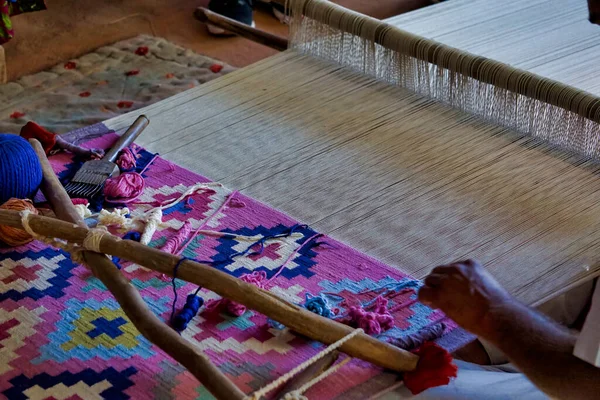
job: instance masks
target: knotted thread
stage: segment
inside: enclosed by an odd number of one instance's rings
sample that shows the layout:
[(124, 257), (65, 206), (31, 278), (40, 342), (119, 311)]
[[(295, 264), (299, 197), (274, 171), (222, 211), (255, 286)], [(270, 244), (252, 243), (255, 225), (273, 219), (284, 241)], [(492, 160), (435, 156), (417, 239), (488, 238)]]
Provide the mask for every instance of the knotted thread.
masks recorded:
[(314, 296), (309, 293), (306, 293), (305, 298), (305, 302), (303, 306), (305, 308), (309, 311), (324, 317), (329, 318), (334, 315), (334, 312), (330, 306), (328, 300), (322, 295)]
[(97, 221), (99, 225), (103, 225), (108, 227), (112, 226), (116, 226), (125, 228), (130, 225), (130, 221), (128, 217), (130, 213), (128, 208), (125, 207), (120, 209), (114, 209), (112, 212), (105, 209), (101, 210), (98, 216)]
[(36, 240), (40, 241), (49, 245), (53, 247), (61, 249), (66, 251), (70, 253), (73, 261), (77, 263), (82, 264), (84, 260), (81, 256), (81, 253), (83, 249), (82, 247), (54, 238), (47, 237), (36, 233), (31, 227), (29, 223), (29, 219), (32, 212), (29, 210), (24, 210), (20, 212), (21, 218), (21, 222), (24, 230)]
[(151, 240), (160, 223), (162, 222), (162, 218), (163, 214), (161, 208), (157, 208), (151, 210), (143, 216), (143, 220), (145, 221), (145, 225), (140, 241), (140, 243), (147, 245)]
[(349, 314), (351, 325), (363, 329), (367, 335), (377, 335), (384, 331), (391, 329), (394, 325), (394, 319), (387, 309), (388, 300), (380, 296), (378, 296), (375, 301), (375, 306), (373, 311), (369, 312), (358, 306), (350, 307)]

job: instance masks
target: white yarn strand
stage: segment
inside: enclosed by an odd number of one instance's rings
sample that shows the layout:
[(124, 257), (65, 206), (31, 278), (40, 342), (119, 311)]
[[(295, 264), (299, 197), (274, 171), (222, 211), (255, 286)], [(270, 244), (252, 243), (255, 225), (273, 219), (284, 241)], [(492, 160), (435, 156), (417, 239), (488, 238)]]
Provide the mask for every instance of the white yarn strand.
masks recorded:
[(303, 385), (299, 388), (293, 391), (288, 393), (284, 396), (284, 400), (303, 400), (308, 399), (302, 394), (313, 386), (336, 372), (352, 360), (353, 359), (349, 357), (332, 366), (321, 373), (314, 378)]
[(162, 221), (163, 212), (161, 208), (155, 208), (146, 213), (142, 219), (145, 221), (145, 226), (142, 234), (140, 239), (140, 243), (147, 245), (151, 240), (155, 232)]
[(308, 367), (340, 347), (349, 340), (361, 333), (363, 333), (363, 329), (357, 329), (326, 348), (309, 359), (300, 364), (288, 372), (266, 386), (254, 392), (251, 396), (247, 396), (245, 400), (258, 400), (265, 395), (291, 379), (299, 373)]

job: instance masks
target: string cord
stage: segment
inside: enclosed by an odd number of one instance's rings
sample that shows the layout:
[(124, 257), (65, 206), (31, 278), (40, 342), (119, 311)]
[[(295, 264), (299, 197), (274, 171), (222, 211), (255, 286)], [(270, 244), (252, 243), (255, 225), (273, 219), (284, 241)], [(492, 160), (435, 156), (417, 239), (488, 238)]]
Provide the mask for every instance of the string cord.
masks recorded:
[(275, 389), (288, 381), (305, 369), (340, 347), (348, 341), (359, 334), (363, 333), (363, 329), (357, 329), (327, 347), (326, 348), (309, 359), (303, 362), (274, 381), (246, 397), (245, 400), (258, 400)]
[(238, 191), (234, 191), (229, 194), (225, 200), (217, 209), (217, 210), (204, 220), (201, 224), (192, 234), (181, 246), (175, 253), (176, 255), (180, 255), (189, 245), (193, 240), (199, 233), (214, 217), (218, 215), (222, 212), (224, 208), (226, 208), (230, 201), (237, 195)]
[[(172, 304), (172, 308), (170, 318), (170, 324), (173, 325), (174, 317), (176, 310), (176, 306), (178, 299), (178, 293), (176, 285), (177, 274), (179, 268), (183, 262), (190, 259), (186, 257), (181, 257), (175, 265), (173, 269), (173, 276), (171, 281), (174, 295), (174, 299)], [(195, 296), (200, 291), (201, 287), (198, 287), (195, 293)]]

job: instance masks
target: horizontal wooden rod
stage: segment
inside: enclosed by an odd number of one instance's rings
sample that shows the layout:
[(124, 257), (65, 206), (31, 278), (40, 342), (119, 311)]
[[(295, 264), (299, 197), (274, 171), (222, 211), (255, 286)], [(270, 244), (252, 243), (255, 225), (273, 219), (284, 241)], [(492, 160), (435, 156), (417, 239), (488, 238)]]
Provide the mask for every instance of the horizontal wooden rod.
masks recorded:
[(216, 26), (233, 33), (237, 35), (280, 51), (285, 51), (288, 47), (288, 42), (286, 38), (258, 29), (211, 11), (203, 7), (196, 8), (194, 15), (199, 21)]
[[(181, 261), (177, 274), (177, 278), (196, 284), (234, 301), (242, 304), (283, 324), (293, 331), (326, 344), (331, 344), (350, 334), (354, 329), (336, 321), (322, 317), (299, 306), (288, 302), (267, 291), (242, 281), (209, 265), (190, 260), (183, 260), (179, 257), (144, 245), (134, 241), (124, 240), (109, 234), (102, 236), (99, 248), (101, 252), (119, 257), (172, 277), (176, 265)], [(401, 372), (414, 370), (417, 366), (418, 356), (390, 344), (380, 341), (363, 333), (349, 340), (339, 349), (344, 353), (390, 370)], [(73, 243), (82, 244), (89, 230), (72, 224), (51, 218), (35, 215), (29, 215), (29, 223), (32, 230), (40, 235), (59, 238)], [(0, 210), (0, 223), (17, 228), (22, 227), (21, 218), (18, 212), (7, 210)]]

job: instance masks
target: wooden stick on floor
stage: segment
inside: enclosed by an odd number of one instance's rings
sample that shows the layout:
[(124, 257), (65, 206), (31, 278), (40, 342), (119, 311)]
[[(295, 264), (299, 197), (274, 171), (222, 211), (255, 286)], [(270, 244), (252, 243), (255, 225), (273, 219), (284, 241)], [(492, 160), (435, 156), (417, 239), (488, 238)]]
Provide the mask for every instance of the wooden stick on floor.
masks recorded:
[(216, 26), (240, 36), (280, 51), (285, 51), (288, 47), (288, 42), (286, 38), (255, 28), (232, 19), (213, 12), (203, 7), (198, 7), (194, 14), (196, 18), (202, 22)]
[[(174, 268), (178, 263), (177, 277), (185, 281), (194, 283), (233, 301), (240, 303), (283, 324), (293, 331), (326, 344), (332, 344), (353, 332), (353, 328), (330, 319), (322, 317), (299, 306), (288, 302), (272, 293), (242, 281), (209, 265), (186, 259), (152, 248), (131, 240), (124, 240), (109, 234), (103, 234), (98, 247), (102, 253), (110, 254), (172, 277), (174, 273)], [(349, 340), (340, 347), (340, 351), (354, 357), (394, 371), (410, 371), (415, 370), (419, 356), (362, 333)], [(81, 245), (88, 234), (88, 229), (75, 226), (58, 220), (37, 215), (29, 215), (28, 221), (32, 230), (40, 235), (59, 238)], [(0, 224), (23, 228), (19, 212), (7, 210), (0, 210)]]
[[(154, 315), (149, 309), (139, 293), (122, 274), (114, 264), (103, 254), (88, 251), (84, 251), (83, 256), (85, 263), (96, 277), (108, 288), (132, 323), (148, 340), (156, 345), (185, 367), (218, 399), (226, 400), (230, 399), (239, 400), (243, 399), (245, 395), (203, 354)], [(82, 228), (86, 226), (83, 220), (76, 211), (69, 197), (54, 172), (39, 141), (33, 139), (29, 140), (42, 164), (43, 178), (41, 189), (58, 218)]]

